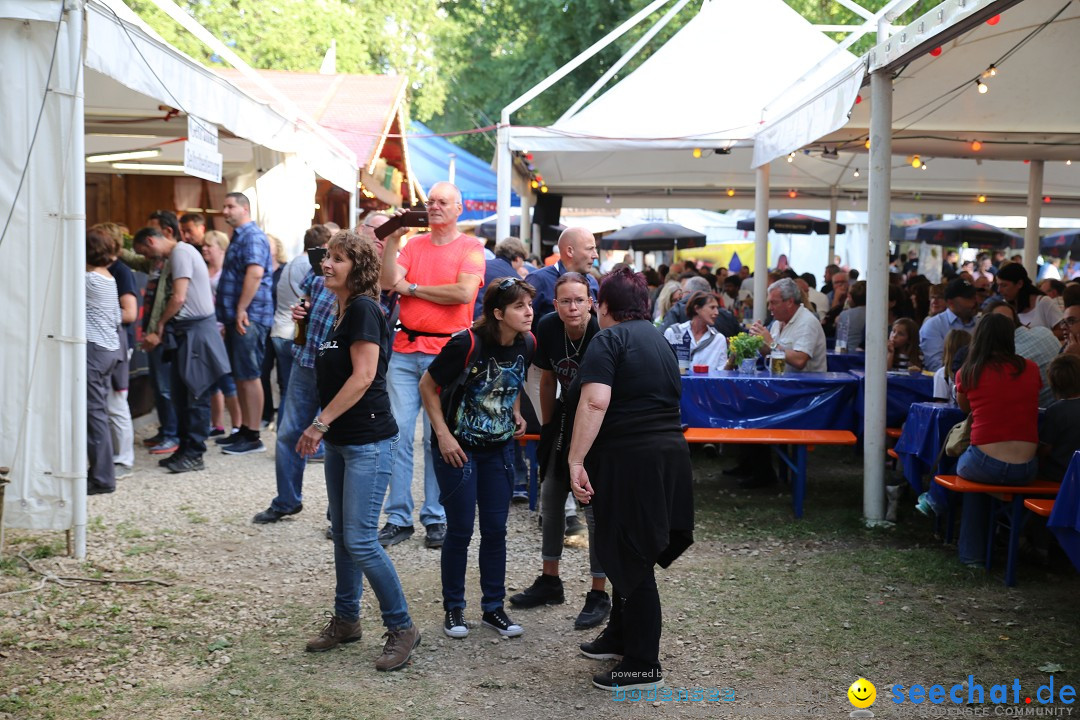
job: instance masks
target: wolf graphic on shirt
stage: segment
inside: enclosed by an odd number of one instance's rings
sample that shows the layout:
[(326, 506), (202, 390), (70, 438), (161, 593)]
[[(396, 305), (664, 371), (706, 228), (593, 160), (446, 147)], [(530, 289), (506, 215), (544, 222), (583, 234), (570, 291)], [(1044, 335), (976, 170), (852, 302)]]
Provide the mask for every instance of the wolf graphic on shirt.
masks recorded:
[(463, 445), (475, 447), (503, 442), (512, 438), (516, 429), (513, 406), (525, 378), (525, 360), (519, 354), (512, 363), (499, 364), (493, 357), (487, 360), (486, 366), (474, 365), (464, 388), (464, 393), (455, 418), (456, 436)]

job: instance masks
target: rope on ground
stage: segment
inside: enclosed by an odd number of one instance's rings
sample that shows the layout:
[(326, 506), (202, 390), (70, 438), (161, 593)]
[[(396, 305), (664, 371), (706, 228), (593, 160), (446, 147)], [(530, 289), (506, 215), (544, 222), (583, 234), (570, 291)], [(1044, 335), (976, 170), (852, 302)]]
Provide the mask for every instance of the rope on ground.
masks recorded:
[(63, 587), (72, 587), (74, 583), (81, 582), (97, 584), (154, 584), (166, 587), (171, 587), (173, 583), (151, 578), (135, 579), (131, 580), (94, 578), (75, 576), (60, 576), (49, 570), (41, 571), (30, 560), (20, 553), (16, 556), (21, 560), (34, 572), (43, 576), (36, 587), (20, 590), (0, 593), (0, 597), (8, 596), (39, 591), (45, 587), (49, 582), (53, 582)]

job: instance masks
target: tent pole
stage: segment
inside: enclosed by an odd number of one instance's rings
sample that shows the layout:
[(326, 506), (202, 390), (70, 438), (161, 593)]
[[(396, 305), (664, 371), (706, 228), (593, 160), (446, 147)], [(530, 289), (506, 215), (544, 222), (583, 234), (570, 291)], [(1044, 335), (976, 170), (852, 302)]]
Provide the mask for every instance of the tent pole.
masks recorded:
[[(357, 191), (360, 180), (360, 172), (357, 168), (356, 180), (349, 189), (348, 214), (348, 228), (355, 228), (358, 224), (358, 212)], [(405, 197), (402, 202), (406, 202)]]
[(753, 306), (753, 319), (757, 322), (764, 322), (766, 316), (768, 277), (768, 259), (767, 244), (769, 221), (768, 215), (770, 188), (769, 180), (770, 165), (766, 163), (756, 168), (755, 209), (755, 236)]
[(1044, 169), (1044, 160), (1031, 160), (1030, 165), (1028, 194), (1027, 223), (1024, 235), (1023, 263), (1030, 277), (1034, 279), (1038, 277), (1037, 257), (1039, 253), (1040, 227), (1043, 185)]
[(496, 242), (510, 235), (510, 218), (512, 171), (512, 159), (509, 147), (509, 133), (510, 111), (503, 109), (502, 120), (497, 132), (497, 203)]
[(531, 252), (539, 257), (541, 252), (540, 238), (538, 233), (534, 235), (530, 218), (530, 211), (532, 203), (532, 194), (527, 189), (520, 194), (520, 238), (528, 249), (531, 247)]
[(892, 122), (893, 106), (891, 73), (880, 71), (871, 74), (871, 133), (868, 206), (869, 216), (869, 240), (866, 278), (868, 287), (867, 297), (864, 426), (864, 518), (871, 525), (882, 522), (884, 515), (886, 401), (886, 355), (888, 312), (888, 251), (890, 220)]
[(831, 264), (836, 253), (837, 220), (838, 210), (838, 189), (834, 186), (831, 190), (829, 209), (829, 234), (828, 253), (826, 265)]
[[(65, 16), (69, 67), (65, 70), (59, 62), (56, 73), (56, 83), (50, 96), (62, 107), (59, 113), (70, 137), (69, 154), (63, 163), (66, 167), (62, 197), (62, 238), (77, 245), (77, 250), (66, 254), (65, 275), (70, 279), (79, 278), (84, 274), (86, 213), (85, 194), (85, 109), (83, 57), (85, 50), (83, 33), (85, 18), (84, 2), (70, 4)], [(73, 385), (73, 397), (69, 398), (75, 432), (68, 452), (60, 452), (60, 457), (67, 456), (74, 466), (65, 468), (66, 478), (74, 478), (73, 513), (73, 556), (79, 560), (85, 559), (87, 550), (87, 509), (85, 453), (86, 443), (86, 343), (70, 344), (65, 352), (74, 367), (77, 380)], [(85, 315), (85, 299), (80, 291), (76, 304), (69, 306), (69, 312)], [(85, 339), (85, 323), (77, 322), (79, 329), (71, 334)], [(51, 77), (46, 82), (51, 85)]]

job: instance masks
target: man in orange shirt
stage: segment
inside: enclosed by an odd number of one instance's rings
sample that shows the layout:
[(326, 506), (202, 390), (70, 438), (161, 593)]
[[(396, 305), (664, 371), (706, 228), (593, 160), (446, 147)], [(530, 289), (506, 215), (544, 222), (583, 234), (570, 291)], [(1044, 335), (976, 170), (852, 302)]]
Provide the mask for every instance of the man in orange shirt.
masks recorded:
[[(459, 233), (456, 224), (462, 210), (461, 192), (451, 183), (438, 182), (429, 191), (428, 209), (430, 233), (417, 236), (399, 249), (400, 239), (406, 232), (403, 228), (388, 236), (383, 251), (381, 287), (400, 293), (400, 329), (395, 338), (387, 376), (392, 411), (398, 424), (401, 439), (395, 454), (393, 473), (384, 507), (388, 521), (378, 534), (382, 546), (391, 546), (409, 538), (414, 532), (412, 516), (413, 440), (417, 417), (422, 411), (419, 381), (452, 334), (471, 326), (474, 303), (485, 273), (483, 247), (475, 238)], [(441, 504), (431, 456), (430, 423), (425, 413), (423, 420), (424, 456), (424, 498), (419, 514), (426, 531), (425, 545), (430, 548), (441, 548), (445, 535), (445, 513)]]

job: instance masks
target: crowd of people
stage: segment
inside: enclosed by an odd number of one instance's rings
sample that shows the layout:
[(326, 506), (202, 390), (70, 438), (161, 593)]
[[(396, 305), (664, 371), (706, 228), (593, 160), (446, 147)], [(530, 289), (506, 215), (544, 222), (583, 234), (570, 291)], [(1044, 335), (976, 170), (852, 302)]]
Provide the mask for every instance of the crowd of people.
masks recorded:
[[(160, 427), (144, 444), (170, 474), (202, 470), (210, 438), (228, 456), (265, 452), (261, 429), (275, 429), (275, 497), (252, 521), (267, 526), (303, 510), (303, 474), (308, 461), (323, 461), (336, 572), (334, 614), (306, 649), (321, 652), (361, 638), (360, 597), (364, 576), (377, 596), (387, 640), (375, 667), (388, 671), (404, 666), (421, 639), (387, 548), (410, 539), (418, 516), (427, 548), (439, 549), (445, 635), (456, 640), (469, 636), (465, 577), (474, 524), (478, 524), (481, 625), (509, 638), (525, 632), (505, 608), (535, 608), (567, 601), (559, 566), (566, 534), (588, 533), (590, 586), (574, 625), (580, 629), (607, 626), (581, 653), (619, 663), (592, 678), (597, 687), (643, 688), (663, 680), (659, 657), (661, 606), (653, 568), (670, 564), (692, 543), (693, 505), (689, 451), (680, 426), (680, 358), (697, 367), (730, 368), (729, 340), (744, 330), (761, 339), (761, 355), (782, 358), (789, 372), (825, 372), (827, 342), (854, 352), (866, 344), (866, 287), (856, 271), (829, 264), (822, 284), (782, 262), (768, 276), (767, 321), (752, 322), (751, 272), (712, 271), (690, 261), (637, 272), (622, 262), (601, 275), (595, 237), (582, 227), (565, 230), (551, 263), (539, 263), (515, 237), (488, 248), (456, 228), (463, 204), (456, 186), (438, 182), (427, 195), (429, 230), (403, 243), (407, 228), (376, 234), (393, 216), (370, 212), (355, 230), (317, 224), (304, 233), (304, 251), (292, 259), (252, 221), (249, 200), (241, 193), (229, 193), (221, 213), (233, 236), (209, 229), (201, 215), (155, 211), (124, 248), (124, 228), (106, 222), (87, 231), (88, 494), (111, 493), (134, 464), (134, 434), (127, 400), (129, 362), (137, 343), (146, 352)], [(969, 267), (946, 264), (946, 282), (934, 284), (919, 274), (915, 257), (896, 267), (888, 288), (889, 369), (935, 372), (935, 395), (972, 413), (971, 445), (960, 459), (960, 474), (999, 484), (1026, 483), (1038, 472), (1060, 474), (1080, 434), (1080, 283), (1047, 277), (1036, 286), (1020, 263), (982, 255)], [(518, 437), (539, 433), (541, 573), (527, 589), (506, 598), (506, 530), (510, 503), (524, 493), (526, 463)], [(746, 488), (777, 481), (768, 447), (742, 446), (737, 464), (726, 472)], [(961, 556), (977, 562), (978, 506), (965, 510)], [(1056, 420), (1042, 435), (1038, 430), (1039, 407)], [(414, 472), (423, 478), (419, 509), (412, 496)], [(273, 409), (271, 380), (275, 366), (280, 403)], [(414, 456), (414, 431), (421, 420), (421, 452)]]

